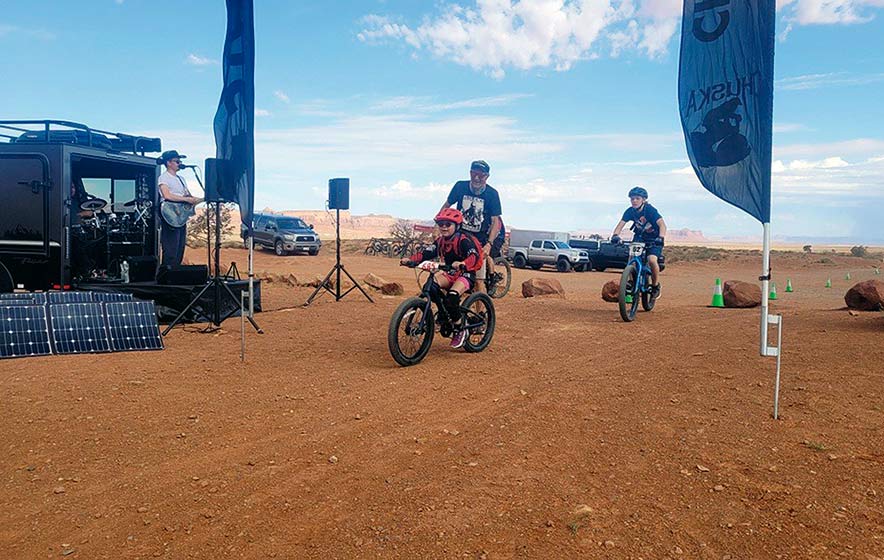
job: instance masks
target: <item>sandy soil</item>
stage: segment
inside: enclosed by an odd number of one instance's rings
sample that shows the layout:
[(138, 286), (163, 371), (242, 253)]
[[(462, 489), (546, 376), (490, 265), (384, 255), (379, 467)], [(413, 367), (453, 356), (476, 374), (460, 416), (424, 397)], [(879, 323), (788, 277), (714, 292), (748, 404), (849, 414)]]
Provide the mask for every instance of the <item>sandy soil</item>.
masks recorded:
[[(439, 337), (422, 365), (398, 368), (385, 347), (388, 319), (401, 298), (375, 296), (373, 305), (355, 291), (338, 303), (326, 294), (307, 308), (301, 307), (312, 289), (264, 285), (263, 336), (248, 328), (245, 363), (240, 361), (239, 319), (227, 321), (220, 332), (202, 333), (196, 325), (173, 330), (162, 352), (7, 360), (0, 363), (0, 504), (0, 557), (6, 559), (65, 558), (495, 558), (733, 558), (884, 558), (884, 316), (880, 313), (848, 314), (841, 299), (850, 283), (872, 277), (871, 261), (841, 257), (819, 264), (817, 255), (776, 255), (772, 265), (781, 290), (772, 310), (785, 316), (781, 420), (772, 420), (775, 360), (757, 356), (759, 310), (707, 309), (715, 277), (754, 281), (761, 263), (743, 256), (716, 262), (671, 264), (664, 273), (664, 293), (655, 310), (626, 325), (599, 296), (602, 285), (619, 274), (516, 271), (514, 286), (533, 275), (553, 276), (565, 286), (566, 299), (523, 299), (517, 292), (497, 301), (498, 327), (490, 349), (476, 356), (452, 349)], [(257, 255), (256, 269), (310, 276), (327, 272), (334, 260), (328, 250), (318, 257)], [(412, 272), (383, 257), (345, 256), (345, 266), (358, 278), (370, 271), (418, 291)], [(245, 266), (245, 251), (230, 249), (223, 256)], [(787, 276), (797, 291), (783, 293)]]

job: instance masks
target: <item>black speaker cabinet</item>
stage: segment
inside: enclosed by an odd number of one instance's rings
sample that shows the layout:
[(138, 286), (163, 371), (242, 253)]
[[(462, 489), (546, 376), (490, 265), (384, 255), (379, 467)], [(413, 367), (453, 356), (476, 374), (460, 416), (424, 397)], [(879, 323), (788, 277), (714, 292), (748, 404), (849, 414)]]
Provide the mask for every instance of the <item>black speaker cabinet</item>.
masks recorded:
[(237, 200), (235, 181), (231, 174), (231, 166), (229, 160), (214, 158), (207, 158), (205, 161), (205, 172), (206, 176), (205, 193), (205, 198), (207, 202), (236, 202)]
[(152, 282), (156, 279), (158, 260), (156, 256), (134, 256), (126, 258), (129, 264), (129, 274), (130, 282)]
[(205, 284), (208, 280), (208, 269), (206, 265), (177, 265), (173, 266), (161, 265), (157, 274), (157, 283), (161, 285), (200, 285)]
[(329, 194), (328, 198), (329, 202), (329, 209), (336, 209), (345, 210), (349, 209), (349, 178), (335, 178), (329, 180)]

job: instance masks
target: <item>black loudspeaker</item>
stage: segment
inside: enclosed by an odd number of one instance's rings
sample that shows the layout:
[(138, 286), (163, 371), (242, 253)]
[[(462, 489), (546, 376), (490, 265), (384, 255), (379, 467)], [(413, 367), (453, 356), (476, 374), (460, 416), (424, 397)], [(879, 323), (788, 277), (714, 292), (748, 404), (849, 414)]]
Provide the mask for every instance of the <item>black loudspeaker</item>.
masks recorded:
[(205, 184), (205, 198), (207, 202), (237, 202), (237, 195), (235, 185), (235, 181), (231, 173), (231, 165), (229, 160), (214, 158), (207, 158), (205, 161), (206, 186)]
[(163, 265), (159, 267), (157, 275), (157, 283), (161, 285), (200, 285), (205, 284), (208, 280), (208, 269), (206, 265), (177, 265), (171, 266)]
[(336, 209), (345, 210), (349, 209), (349, 178), (335, 178), (329, 180), (329, 193), (328, 197), (329, 205), (329, 209)]
[(129, 276), (130, 282), (151, 282), (155, 280), (157, 273), (158, 260), (156, 256), (133, 256), (127, 258), (129, 265)]

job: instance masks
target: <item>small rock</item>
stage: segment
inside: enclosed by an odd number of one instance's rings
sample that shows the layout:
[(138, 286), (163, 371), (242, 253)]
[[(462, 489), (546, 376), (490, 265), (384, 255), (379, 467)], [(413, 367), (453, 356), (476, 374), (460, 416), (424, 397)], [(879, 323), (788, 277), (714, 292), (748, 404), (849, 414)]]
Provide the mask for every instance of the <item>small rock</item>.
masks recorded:
[(333, 455), (332, 455), (328, 458), (328, 462), (332, 464), (334, 464), (338, 463), (339, 460), (337, 456)]
[(72, 548), (69, 548), (62, 550), (61, 555), (64, 556), (68, 556), (74, 553), (76, 550)]
[(696, 467), (698, 471), (703, 472), (710, 472), (710, 469), (706, 467), (703, 465), (698, 464)]
[(56, 494), (61, 494), (65, 493), (66, 490), (64, 486), (58, 486), (54, 488), (53, 491)]
[(592, 508), (585, 504), (581, 504), (576, 507), (573, 513), (579, 516), (585, 516), (589, 515), (593, 512)]
[(526, 396), (528, 394), (527, 391), (520, 389), (520, 393), (522, 396)]
[(146, 506), (142, 506), (137, 509), (138, 514), (139, 513), (145, 513), (149, 510), (148, 509)]
[(720, 492), (726, 489), (725, 488), (724, 486), (719, 484), (720, 485), (715, 485), (713, 488), (714, 491), (719, 492)]
[(467, 464), (471, 467), (475, 467), (478, 466), (478, 463), (476, 462), (471, 462)]
[(604, 542), (604, 547), (607, 548), (613, 548), (616, 546), (613, 540), (608, 540)]
[(550, 527), (550, 528), (554, 526), (554, 524), (552, 520), (547, 520), (546, 523), (546, 527)]
[(828, 454), (828, 459), (831, 460), (836, 460), (838, 457), (836, 455), (832, 454)]
[(358, 413), (354, 415), (355, 420), (361, 420), (362, 418), (362, 416)]

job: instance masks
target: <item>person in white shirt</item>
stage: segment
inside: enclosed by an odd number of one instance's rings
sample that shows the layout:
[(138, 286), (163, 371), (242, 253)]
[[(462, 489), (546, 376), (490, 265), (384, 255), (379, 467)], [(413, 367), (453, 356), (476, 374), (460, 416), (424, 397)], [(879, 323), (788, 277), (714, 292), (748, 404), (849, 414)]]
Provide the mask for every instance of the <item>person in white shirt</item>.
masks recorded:
[[(191, 196), (184, 179), (177, 174), (182, 165), (181, 160), (187, 158), (174, 150), (163, 152), (157, 162), (165, 165), (166, 171), (159, 176), (158, 183), (159, 189), (162, 199), (166, 201), (187, 203), (193, 205), (200, 203), (201, 199)], [(162, 220), (161, 242), (162, 250), (161, 265), (180, 265), (183, 259), (187, 232), (186, 224), (182, 227), (174, 227)]]

